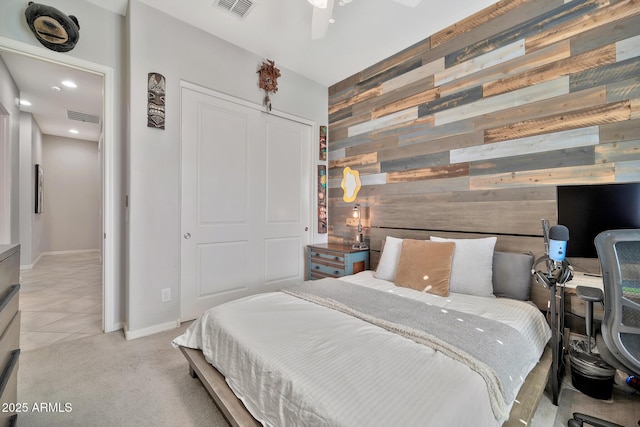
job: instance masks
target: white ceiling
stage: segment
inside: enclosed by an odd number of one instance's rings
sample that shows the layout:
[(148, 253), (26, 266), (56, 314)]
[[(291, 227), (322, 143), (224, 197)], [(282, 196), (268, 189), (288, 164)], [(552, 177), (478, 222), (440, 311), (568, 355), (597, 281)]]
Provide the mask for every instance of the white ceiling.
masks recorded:
[[(328, 87), (402, 50), (440, 30), (494, 3), (496, 0), (424, 0), (415, 8), (406, 7), (390, 0), (354, 0), (344, 6), (335, 5), (333, 15), (336, 22), (330, 25), (326, 36), (319, 40), (311, 40), (311, 25), (312, 7), (307, 0), (254, 0), (254, 6), (243, 20), (216, 6), (217, 0), (139, 0), (144, 3), (245, 49), (265, 59), (274, 60), (277, 67), (283, 67)], [(43, 133), (92, 140), (98, 140), (100, 126), (66, 120), (64, 108), (91, 114), (102, 114), (102, 77), (11, 53), (0, 52), (21, 91), (22, 98), (29, 98), (33, 105), (22, 109), (33, 113)], [(128, 0), (85, 0), (124, 16)], [(71, 90), (60, 85), (61, 81), (68, 78), (77, 80), (78, 88)], [(82, 132), (76, 136), (68, 133), (71, 126)], [(55, 84), (63, 89), (56, 93), (50, 89)]]

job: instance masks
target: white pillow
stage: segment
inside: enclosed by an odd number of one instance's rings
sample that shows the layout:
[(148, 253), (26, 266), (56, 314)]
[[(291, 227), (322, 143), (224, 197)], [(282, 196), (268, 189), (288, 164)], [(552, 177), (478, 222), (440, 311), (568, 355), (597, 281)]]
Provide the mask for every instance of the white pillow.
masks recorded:
[(390, 281), (395, 281), (398, 266), (402, 249), (403, 239), (387, 236), (385, 240), (381, 257), (374, 276), (377, 278)]
[(449, 239), (431, 236), (431, 241), (442, 242), (454, 242), (456, 245), (453, 257), (451, 272), (450, 287), (450, 291), (452, 292), (489, 297), (494, 297), (492, 280), (493, 272), (493, 254), (497, 238), (493, 237), (474, 239)]

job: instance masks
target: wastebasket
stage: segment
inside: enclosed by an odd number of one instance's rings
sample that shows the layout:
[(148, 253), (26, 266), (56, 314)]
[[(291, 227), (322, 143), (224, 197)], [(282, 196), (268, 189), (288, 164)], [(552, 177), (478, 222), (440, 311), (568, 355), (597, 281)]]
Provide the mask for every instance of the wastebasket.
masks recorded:
[(587, 349), (587, 345), (586, 341), (572, 341), (570, 345), (569, 354), (572, 384), (576, 389), (589, 396), (598, 399), (607, 400), (611, 398), (616, 370), (608, 364), (595, 352), (589, 353)]

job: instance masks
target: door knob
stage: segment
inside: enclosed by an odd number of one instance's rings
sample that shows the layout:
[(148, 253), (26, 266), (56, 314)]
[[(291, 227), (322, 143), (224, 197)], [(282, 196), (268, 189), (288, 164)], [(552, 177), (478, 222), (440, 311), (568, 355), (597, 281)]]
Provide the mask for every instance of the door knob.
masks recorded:
[(308, 231), (310, 229), (307, 227), (305, 227), (304, 231)]
[(184, 234), (184, 238), (186, 239), (190, 239), (191, 238), (191, 234), (187, 232), (187, 233)]

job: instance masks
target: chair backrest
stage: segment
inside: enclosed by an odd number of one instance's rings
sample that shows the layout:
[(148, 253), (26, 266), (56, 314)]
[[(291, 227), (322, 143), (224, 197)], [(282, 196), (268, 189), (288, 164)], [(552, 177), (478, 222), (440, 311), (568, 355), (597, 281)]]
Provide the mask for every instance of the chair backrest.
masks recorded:
[(601, 328), (601, 333), (605, 344), (614, 357), (632, 373), (640, 374), (640, 229), (630, 229), (626, 230), (611, 230), (600, 233), (594, 240), (603, 274), (605, 311)]

